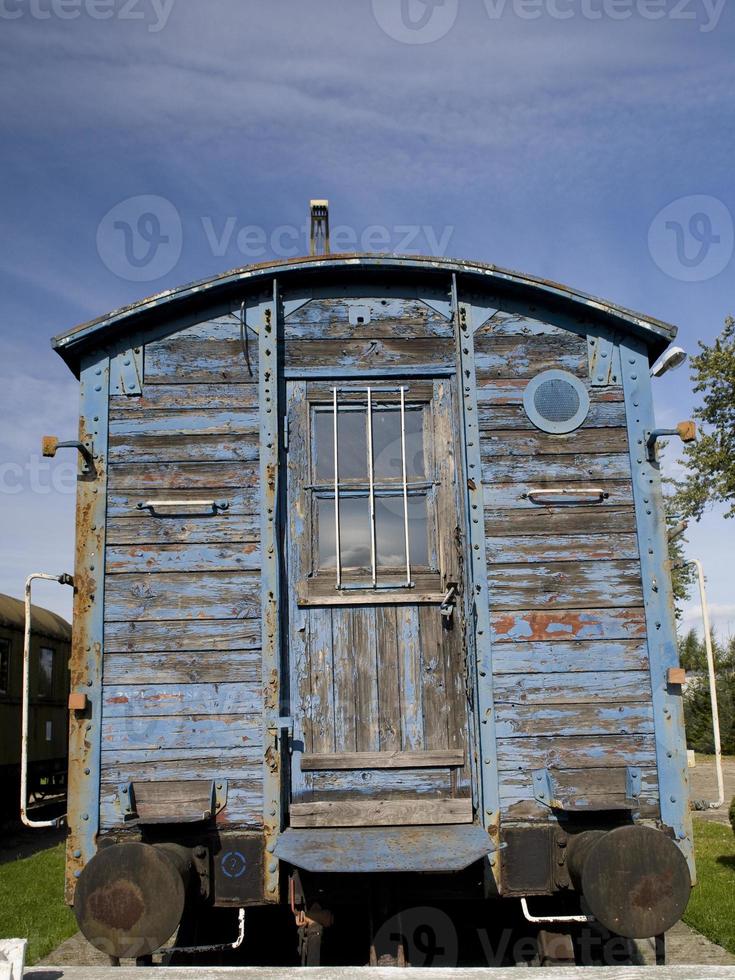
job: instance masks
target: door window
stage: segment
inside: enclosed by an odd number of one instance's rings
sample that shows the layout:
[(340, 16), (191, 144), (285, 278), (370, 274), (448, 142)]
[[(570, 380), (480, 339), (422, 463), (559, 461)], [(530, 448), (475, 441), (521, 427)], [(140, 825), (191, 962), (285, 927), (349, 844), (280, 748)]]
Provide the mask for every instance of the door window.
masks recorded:
[(50, 698), (53, 694), (55, 651), (51, 648), (41, 647), (39, 654), (38, 696), (42, 698)]
[(438, 574), (436, 538), (436, 508), (437, 488), (431, 398), (420, 386), (341, 388), (335, 386), (310, 399), (311, 431), (310, 446), (311, 466), (312, 578), (340, 592), (355, 590), (414, 589), (416, 574)]

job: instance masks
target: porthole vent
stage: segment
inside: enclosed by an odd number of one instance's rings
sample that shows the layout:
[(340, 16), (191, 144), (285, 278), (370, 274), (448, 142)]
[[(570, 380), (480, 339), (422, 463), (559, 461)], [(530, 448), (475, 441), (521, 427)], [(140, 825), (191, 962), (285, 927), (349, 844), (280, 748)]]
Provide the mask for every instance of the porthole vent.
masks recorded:
[(571, 432), (583, 423), (589, 412), (589, 396), (585, 387), (578, 378), (568, 372), (557, 370), (551, 370), (540, 373), (528, 385), (524, 394), (524, 405), (527, 415), (534, 425), (543, 431), (556, 434)]

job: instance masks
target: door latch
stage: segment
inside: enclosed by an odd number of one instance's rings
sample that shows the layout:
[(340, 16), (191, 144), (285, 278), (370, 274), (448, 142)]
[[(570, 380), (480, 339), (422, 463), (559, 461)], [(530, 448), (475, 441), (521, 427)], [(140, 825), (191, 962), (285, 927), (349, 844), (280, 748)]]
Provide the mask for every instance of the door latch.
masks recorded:
[(453, 615), (456, 604), (457, 592), (457, 585), (454, 583), (450, 583), (447, 590), (440, 605), (440, 613), (445, 619), (449, 620)]

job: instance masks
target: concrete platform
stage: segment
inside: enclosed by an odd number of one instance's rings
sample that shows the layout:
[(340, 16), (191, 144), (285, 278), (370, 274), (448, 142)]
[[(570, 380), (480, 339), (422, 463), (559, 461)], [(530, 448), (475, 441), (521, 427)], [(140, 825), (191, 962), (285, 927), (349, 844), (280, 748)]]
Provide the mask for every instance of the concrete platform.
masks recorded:
[[(165, 980), (292, 980), (351, 980), (355, 977), (363, 977), (367, 980), (453, 980), (479, 980), (486, 977), (495, 980), (518, 980), (518, 968), (471, 968), (467, 969), (381, 968), (330, 967), (326, 968), (222, 968), (190, 967), (186, 968), (156, 968), (155, 976)], [(678, 966), (674, 967), (622, 967), (538, 968), (533, 971), (533, 977), (542, 980), (580, 980), (584, 977), (593, 977), (597, 980), (657, 980), (735, 980), (735, 967), (701, 966)], [(46, 966), (27, 970), (24, 976), (30, 980), (141, 980), (141, 968), (81, 967), (58, 967)]]

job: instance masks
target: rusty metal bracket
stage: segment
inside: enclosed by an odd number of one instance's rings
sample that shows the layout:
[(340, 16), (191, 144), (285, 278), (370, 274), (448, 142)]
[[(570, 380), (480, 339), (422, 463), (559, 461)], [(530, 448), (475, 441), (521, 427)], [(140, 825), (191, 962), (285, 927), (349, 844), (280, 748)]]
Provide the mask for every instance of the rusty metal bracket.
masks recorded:
[(111, 358), (110, 394), (119, 395), (133, 396), (142, 394), (143, 367), (143, 347), (139, 346), (124, 351)]
[(119, 784), (117, 792), (118, 802), (123, 819), (127, 822), (136, 818), (136, 814), (133, 782)]
[(642, 774), (640, 768), (628, 766), (626, 772), (626, 797), (632, 802), (637, 803), (642, 791)]
[(678, 436), (683, 443), (687, 444), (696, 441), (697, 433), (696, 422), (688, 420), (678, 423), (676, 427), (671, 429), (656, 429), (647, 434), (646, 442), (647, 456), (648, 461), (652, 463), (656, 462), (656, 443), (658, 439), (669, 436)]
[(550, 808), (558, 808), (558, 801), (554, 800), (555, 792), (553, 777), (548, 769), (539, 769), (532, 772), (534, 797), (539, 803)]
[(215, 815), (225, 808), (227, 803), (228, 789), (228, 779), (216, 779), (214, 782), (214, 788), (213, 792), (214, 800), (214, 809)]
[(81, 456), (82, 460), (82, 475), (87, 475), (95, 473), (93, 448), (91, 446), (76, 440), (61, 442), (54, 436), (44, 436), (42, 442), (42, 455), (46, 458), (54, 458), (59, 449), (70, 448), (77, 449)]
[(621, 366), (619, 349), (613, 333), (606, 333), (597, 335), (587, 335), (588, 345), (589, 375), (591, 387), (601, 387), (621, 383)]

